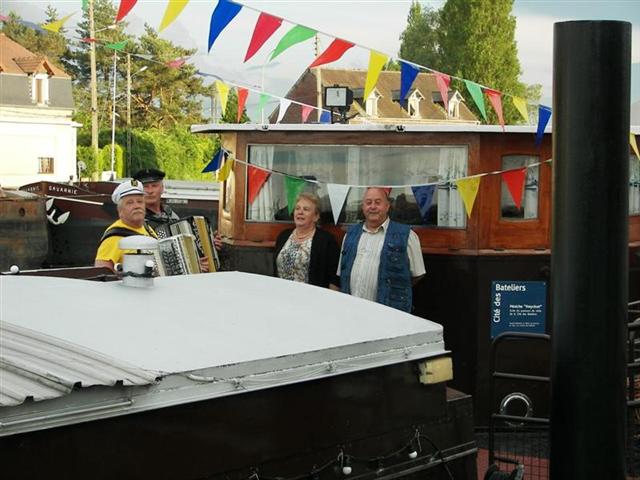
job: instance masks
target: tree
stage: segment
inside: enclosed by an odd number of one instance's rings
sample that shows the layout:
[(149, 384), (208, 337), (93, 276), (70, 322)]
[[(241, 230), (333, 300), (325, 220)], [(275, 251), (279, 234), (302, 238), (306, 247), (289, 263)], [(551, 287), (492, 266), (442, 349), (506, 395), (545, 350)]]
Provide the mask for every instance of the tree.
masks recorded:
[(404, 59), (409, 60), (418, 64), (436, 69), (439, 68), (440, 59), (438, 39), (439, 25), (439, 12), (428, 6), (424, 8), (415, 0), (411, 5), (407, 21), (407, 26), (400, 36), (401, 44), (399, 56)]

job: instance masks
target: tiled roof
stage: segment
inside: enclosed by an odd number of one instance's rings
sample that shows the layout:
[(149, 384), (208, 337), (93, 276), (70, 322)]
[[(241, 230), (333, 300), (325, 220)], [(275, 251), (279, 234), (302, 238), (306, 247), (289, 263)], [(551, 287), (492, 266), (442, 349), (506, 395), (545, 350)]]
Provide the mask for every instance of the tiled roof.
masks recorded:
[(0, 71), (3, 73), (28, 74), (37, 73), (46, 73), (52, 76), (64, 78), (69, 78), (69, 75), (61, 69), (52, 64), (45, 56), (35, 54), (11, 39), (3, 33), (0, 33)]

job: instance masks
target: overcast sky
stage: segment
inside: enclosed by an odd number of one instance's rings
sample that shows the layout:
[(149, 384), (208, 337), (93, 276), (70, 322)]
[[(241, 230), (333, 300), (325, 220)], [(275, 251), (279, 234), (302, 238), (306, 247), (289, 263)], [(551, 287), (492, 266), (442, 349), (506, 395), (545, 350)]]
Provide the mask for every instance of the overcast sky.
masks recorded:
[[(289, 0), (273, 1), (245, 0), (240, 3), (285, 19), (281, 28), (248, 63), (242, 63), (258, 12), (245, 7), (222, 33), (210, 52), (206, 51), (210, 16), (217, 2), (213, 0), (191, 0), (176, 21), (161, 33), (161, 37), (187, 48), (197, 48), (199, 53), (190, 60), (202, 71), (218, 75), (228, 81), (259, 88), (264, 83), (264, 91), (277, 95), (284, 95), (315, 57), (313, 42), (309, 41), (291, 48), (271, 63), (266, 63), (269, 53), (284, 33), (295, 24), (303, 25), (327, 34), (320, 37), (322, 48), (326, 47), (335, 36), (354, 42), (357, 46), (346, 53), (342, 60), (329, 66), (366, 69), (368, 64), (369, 47), (395, 57), (399, 49), (401, 33), (405, 27), (411, 0), (378, 1), (374, 0)], [(569, 0), (516, 0), (513, 12), (517, 20), (516, 38), (522, 71), (521, 80), (527, 83), (540, 83), (543, 87), (542, 103), (551, 104), (553, 26), (555, 22), (571, 20), (624, 20), (633, 24), (632, 64), (632, 101), (640, 100), (640, 0), (573, 1)], [(55, 6), (62, 15), (76, 11), (68, 26), (71, 31), (76, 21), (80, 19), (81, 0), (56, 1), (0, 0), (0, 14), (16, 11), (26, 20), (42, 22), (47, 4)], [(126, 19), (129, 23), (129, 31), (139, 34), (145, 22), (157, 29), (167, 4), (166, 0), (139, 0)], [(440, 9), (444, 1), (432, 0), (421, 3)]]

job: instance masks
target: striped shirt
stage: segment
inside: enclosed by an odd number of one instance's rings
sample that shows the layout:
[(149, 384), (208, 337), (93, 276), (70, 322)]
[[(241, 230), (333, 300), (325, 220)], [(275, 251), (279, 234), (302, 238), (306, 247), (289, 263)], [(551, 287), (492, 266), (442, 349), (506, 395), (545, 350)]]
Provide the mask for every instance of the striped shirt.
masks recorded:
[[(377, 300), (378, 273), (381, 254), (390, 220), (388, 217), (383, 224), (374, 231), (368, 230), (365, 224), (362, 225), (363, 231), (359, 241), (355, 260), (352, 268), (350, 280), (351, 295), (373, 301)], [(416, 233), (411, 229), (408, 240), (407, 251), (411, 276), (415, 278), (424, 275), (426, 271), (419, 240)], [(339, 262), (337, 274), (340, 275), (340, 264)], [(344, 238), (342, 247), (344, 249)]]

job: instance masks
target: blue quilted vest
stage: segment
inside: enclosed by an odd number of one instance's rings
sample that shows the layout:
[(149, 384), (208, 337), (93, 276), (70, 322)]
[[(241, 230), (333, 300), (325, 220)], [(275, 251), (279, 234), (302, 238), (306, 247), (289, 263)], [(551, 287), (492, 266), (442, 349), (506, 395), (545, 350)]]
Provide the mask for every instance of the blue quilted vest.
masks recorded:
[[(407, 247), (410, 230), (409, 226), (390, 221), (388, 227), (381, 253), (378, 277), (377, 302), (403, 311), (410, 312), (412, 308), (412, 282), (407, 251)], [(342, 292), (351, 294), (350, 281), (351, 272), (355, 260), (359, 241), (363, 232), (362, 224), (357, 224), (350, 227), (345, 238), (341, 255), (340, 281)]]

